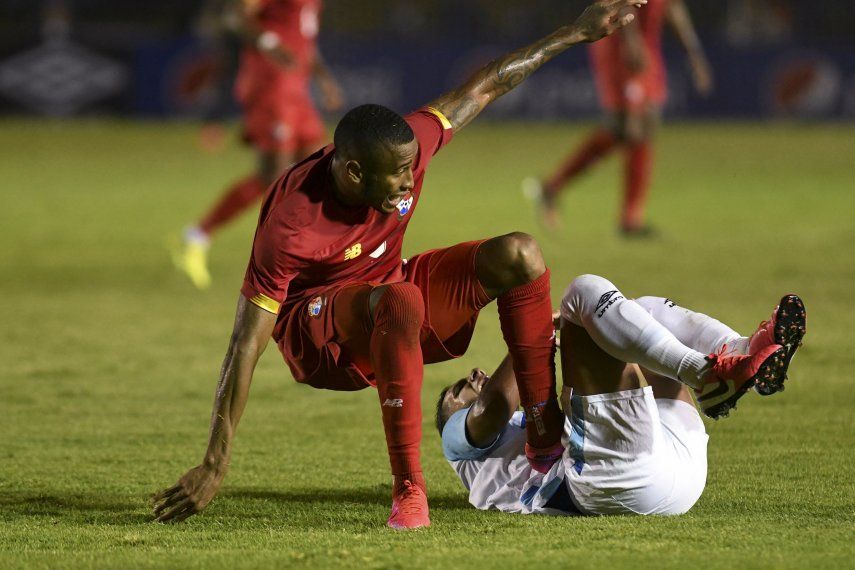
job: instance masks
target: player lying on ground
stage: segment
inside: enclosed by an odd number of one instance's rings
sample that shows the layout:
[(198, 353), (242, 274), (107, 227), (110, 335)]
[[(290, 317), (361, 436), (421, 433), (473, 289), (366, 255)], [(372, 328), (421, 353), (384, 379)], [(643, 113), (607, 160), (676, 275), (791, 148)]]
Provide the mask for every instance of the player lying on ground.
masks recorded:
[(187, 472), (178, 483), (156, 495), (154, 513), (159, 521), (182, 520), (204, 508), (216, 494), (228, 470), (234, 433), (245, 406), (255, 366), (272, 333), (295, 379), (321, 389), (356, 390), (371, 386), (377, 387), (393, 477), (391, 528), (414, 528), (430, 524), (420, 457), (422, 365), (461, 356), (467, 348), (481, 307), (496, 299), (502, 332), (512, 358), (523, 407), (529, 418), (526, 453), (535, 468), (546, 472), (561, 456), (563, 418), (555, 392), (549, 272), (533, 237), (517, 233), (426, 252), (402, 262), (401, 247), (405, 230), (417, 204), (430, 158), (490, 103), (519, 84), (543, 64), (576, 43), (599, 39), (632, 20), (631, 16), (617, 17), (621, 9), (647, 0), (603, 0), (587, 8), (577, 21), (533, 44), (490, 63), (460, 87), (404, 118), (379, 105), (365, 105), (349, 111), (335, 129), (334, 144), (318, 151), (282, 175), (265, 198), (237, 310), (233, 333), (217, 388), (208, 446), (201, 464)]
[[(509, 357), (504, 360), (490, 379), (479, 369), (441, 392), (436, 416), (445, 455), (469, 492), (470, 502), (479, 509), (495, 508), (507, 512), (558, 514), (679, 514), (688, 511), (701, 495), (707, 475), (707, 435), (687, 386), (693, 388), (702, 412), (713, 418), (725, 416), (752, 386), (764, 396), (782, 390), (788, 366), (805, 332), (805, 309), (796, 295), (786, 295), (772, 314), (749, 339), (711, 317), (679, 307), (670, 299), (649, 296), (630, 301), (605, 278), (589, 275), (575, 279), (567, 289), (560, 310), (561, 352), (564, 386), (562, 403), (567, 416), (565, 435), (568, 445), (562, 460), (545, 474), (531, 470), (524, 457), (524, 416), (516, 411), (519, 401)], [(643, 387), (638, 367), (626, 362), (641, 363), (648, 386)]]

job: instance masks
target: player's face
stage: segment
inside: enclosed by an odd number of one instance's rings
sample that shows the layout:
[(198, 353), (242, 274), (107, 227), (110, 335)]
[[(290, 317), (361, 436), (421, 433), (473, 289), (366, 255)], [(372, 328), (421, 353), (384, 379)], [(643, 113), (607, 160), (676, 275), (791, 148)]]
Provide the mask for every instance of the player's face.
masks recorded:
[(448, 417), (458, 410), (471, 406), (479, 396), (483, 387), (489, 379), (485, 372), (479, 368), (475, 368), (470, 372), (469, 376), (462, 378), (450, 387), (445, 396), (444, 407)]
[(408, 196), (414, 187), (414, 178), (412, 168), (418, 149), (418, 141), (414, 139), (410, 143), (390, 148), (384, 148), (380, 156), (376, 157), (374, 170), (365, 179), (365, 192), (366, 200), (370, 206), (384, 213), (389, 214), (396, 212), (397, 205)]

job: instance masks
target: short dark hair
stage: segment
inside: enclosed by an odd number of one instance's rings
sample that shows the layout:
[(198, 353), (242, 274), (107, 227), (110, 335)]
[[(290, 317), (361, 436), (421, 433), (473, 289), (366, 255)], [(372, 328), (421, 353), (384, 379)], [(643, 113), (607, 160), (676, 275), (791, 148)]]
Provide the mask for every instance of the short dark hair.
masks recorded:
[(450, 385), (443, 388), (440, 392), (436, 407), (435, 420), (435, 425), (441, 437), (445, 425), (449, 418), (444, 416), (443, 411), (443, 404), (448, 391), (454, 386)]
[(404, 118), (394, 111), (383, 106), (375, 104), (366, 104), (354, 108), (347, 112), (337, 125), (334, 135), (335, 148), (360, 159), (365, 160), (372, 156), (377, 146), (398, 146), (409, 143), (415, 138), (415, 134)]

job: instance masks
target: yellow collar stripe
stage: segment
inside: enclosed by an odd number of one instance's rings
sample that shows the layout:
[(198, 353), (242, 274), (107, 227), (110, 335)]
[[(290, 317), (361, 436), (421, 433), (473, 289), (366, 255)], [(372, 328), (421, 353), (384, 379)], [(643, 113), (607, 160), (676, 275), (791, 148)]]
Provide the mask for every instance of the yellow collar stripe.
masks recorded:
[(261, 294), (258, 294), (249, 299), (250, 302), (264, 310), (277, 316), (280, 308), (280, 303), (265, 295)]
[(440, 121), (444, 129), (451, 129), (452, 125), (443, 113), (437, 109), (433, 107), (427, 107), (426, 110), (436, 116)]

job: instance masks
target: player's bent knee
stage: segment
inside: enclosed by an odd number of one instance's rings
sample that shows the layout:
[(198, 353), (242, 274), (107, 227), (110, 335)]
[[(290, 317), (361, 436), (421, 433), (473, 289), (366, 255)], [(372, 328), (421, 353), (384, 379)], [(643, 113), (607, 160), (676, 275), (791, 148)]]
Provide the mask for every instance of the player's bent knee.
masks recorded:
[(371, 305), (375, 326), (381, 326), (385, 329), (394, 330), (399, 333), (413, 333), (418, 334), (425, 317), (425, 308), (422, 294), (418, 287), (411, 283), (401, 282), (378, 287), (372, 292)]
[(525, 282), (531, 281), (542, 275), (546, 268), (542, 253), (539, 245), (534, 237), (526, 233), (520, 232), (515, 232), (501, 237), (502, 243), (502, 252), (505, 258), (505, 263)]
[(608, 280), (600, 276), (592, 274), (585, 274), (577, 277), (566, 287), (561, 303), (561, 314), (564, 319), (574, 324), (581, 326), (596, 309), (603, 296), (617, 291), (615, 285)]

